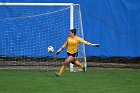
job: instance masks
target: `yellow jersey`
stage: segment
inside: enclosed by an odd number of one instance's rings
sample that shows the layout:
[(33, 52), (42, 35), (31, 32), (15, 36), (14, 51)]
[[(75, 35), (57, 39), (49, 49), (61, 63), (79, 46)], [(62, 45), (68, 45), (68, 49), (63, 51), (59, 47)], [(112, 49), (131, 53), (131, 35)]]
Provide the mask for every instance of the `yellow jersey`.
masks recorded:
[(73, 54), (77, 52), (78, 51), (78, 47), (79, 43), (83, 43), (89, 45), (90, 45), (90, 43), (81, 38), (77, 36), (73, 36), (75, 37), (68, 37), (68, 38), (65, 43), (62, 47), (65, 48), (67, 46), (68, 47), (67, 50), (68, 53)]

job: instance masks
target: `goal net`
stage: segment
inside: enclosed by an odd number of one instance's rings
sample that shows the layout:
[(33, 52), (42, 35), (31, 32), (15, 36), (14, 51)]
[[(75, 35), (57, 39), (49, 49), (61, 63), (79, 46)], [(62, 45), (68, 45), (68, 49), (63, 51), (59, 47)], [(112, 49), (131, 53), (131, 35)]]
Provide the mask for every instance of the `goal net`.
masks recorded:
[[(82, 22), (81, 17), (80, 7), (78, 4), (66, 3), (0, 3), (0, 43), (0, 65), (1, 67), (18, 68), (22, 68), (20, 69), (27, 68), (39, 68), (43, 69), (44, 68), (49, 70), (50, 69), (56, 69), (60, 66), (67, 56), (66, 51), (66, 49), (62, 50), (64, 51), (59, 54), (61, 55), (56, 56), (55, 53), (65, 42), (68, 37), (69, 30), (72, 28), (76, 28), (77, 30), (77, 36), (83, 38)], [(85, 66), (86, 64), (85, 48), (83, 44), (79, 45), (78, 54), (78, 60), (82, 62)], [(55, 51), (52, 53), (48, 53), (47, 50), (48, 46), (53, 46)], [(73, 68), (71, 65), (71, 71), (73, 71), (75, 67)]]

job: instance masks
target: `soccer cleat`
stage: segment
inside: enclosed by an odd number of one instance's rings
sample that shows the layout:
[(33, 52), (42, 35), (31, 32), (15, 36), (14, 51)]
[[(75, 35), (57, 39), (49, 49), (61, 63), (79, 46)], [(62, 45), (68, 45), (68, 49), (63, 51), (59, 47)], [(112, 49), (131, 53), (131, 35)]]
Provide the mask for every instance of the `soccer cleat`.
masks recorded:
[(87, 68), (83, 67), (83, 72), (86, 73), (86, 69)]
[(60, 77), (60, 74), (57, 72), (55, 72), (55, 76), (58, 77)]

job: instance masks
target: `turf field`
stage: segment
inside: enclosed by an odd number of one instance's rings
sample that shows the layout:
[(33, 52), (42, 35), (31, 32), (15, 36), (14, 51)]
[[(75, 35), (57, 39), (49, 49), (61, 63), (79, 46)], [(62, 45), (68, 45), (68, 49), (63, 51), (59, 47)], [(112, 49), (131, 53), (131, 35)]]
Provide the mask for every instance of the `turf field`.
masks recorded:
[(90, 70), (85, 74), (83, 72), (79, 72), (71, 73), (67, 71), (65, 72), (61, 78), (56, 78), (54, 75), (54, 71), (48, 71), (42, 70), (44, 71), (34, 70), (0, 70), (0, 93), (140, 93), (140, 70), (124, 69), (94, 69)]

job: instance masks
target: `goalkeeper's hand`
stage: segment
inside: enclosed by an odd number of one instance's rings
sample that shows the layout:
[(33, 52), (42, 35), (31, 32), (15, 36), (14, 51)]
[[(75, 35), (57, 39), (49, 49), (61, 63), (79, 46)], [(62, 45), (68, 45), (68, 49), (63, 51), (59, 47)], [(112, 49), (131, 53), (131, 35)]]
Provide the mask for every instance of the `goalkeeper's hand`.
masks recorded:
[(100, 45), (98, 44), (90, 44), (91, 46), (96, 47), (100, 47)]
[(58, 50), (56, 53), (57, 56), (61, 51)]
[(56, 53), (57, 56), (63, 49), (63, 47), (61, 47)]

